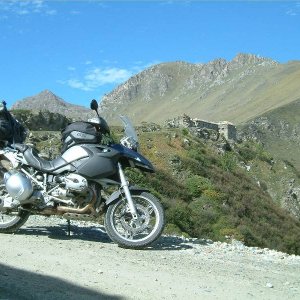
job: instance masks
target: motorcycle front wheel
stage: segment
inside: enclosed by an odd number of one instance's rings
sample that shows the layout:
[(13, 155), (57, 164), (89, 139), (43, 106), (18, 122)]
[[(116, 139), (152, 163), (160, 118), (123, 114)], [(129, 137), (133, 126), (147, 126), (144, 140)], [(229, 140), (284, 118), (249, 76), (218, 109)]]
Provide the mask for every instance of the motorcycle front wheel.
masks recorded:
[(163, 207), (157, 198), (151, 194), (146, 192), (132, 192), (132, 198), (136, 206), (138, 218), (134, 219), (131, 214), (126, 199), (121, 199), (108, 207), (105, 217), (105, 229), (111, 240), (118, 244), (120, 247), (136, 249), (143, 248), (151, 244), (161, 235), (164, 228), (165, 220)]

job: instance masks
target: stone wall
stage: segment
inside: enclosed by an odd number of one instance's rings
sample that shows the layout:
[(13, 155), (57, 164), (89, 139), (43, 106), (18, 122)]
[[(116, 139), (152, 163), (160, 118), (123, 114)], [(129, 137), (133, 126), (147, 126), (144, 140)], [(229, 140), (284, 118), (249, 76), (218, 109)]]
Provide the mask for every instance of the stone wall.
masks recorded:
[(218, 129), (220, 134), (224, 136), (227, 140), (236, 140), (237, 138), (237, 132), (236, 128), (232, 123), (225, 121), (221, 122), (219, 122), (218, 125), (219, 128)]
[(184, 115), (173, 119), (166, 122), (168, 127), (177, 128), (183, 127), (184, 128), (192, 128), (200, 130), (201, 129), (207, 129), (216, 131), (219, 135), (224, 136), (226, 140), (236, 140), (237, 138), (237, 134), (236, 127), (231, 123), (226, 121), (218, 122), (211, 122), (195, 118), (195, 119), (190, 118), (188, 115), (184, 114)]

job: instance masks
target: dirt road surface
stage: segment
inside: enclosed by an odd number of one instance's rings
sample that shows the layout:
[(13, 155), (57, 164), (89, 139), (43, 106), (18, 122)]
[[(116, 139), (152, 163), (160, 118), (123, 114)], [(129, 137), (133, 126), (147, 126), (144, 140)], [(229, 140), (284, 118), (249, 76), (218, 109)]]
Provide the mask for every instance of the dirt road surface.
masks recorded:
[(71, 222), (71, 236), (67, 235), (67, 220), (55, 218), (31, 217), (17, 234), (0, 234), (0, 300), (33, 299), (188, 299), (300, 299), (300, 257), (266, 249), (248, 248), (238, 242), (229, 244), (164, 236), (152, 247), (144, 250), (130, 250), (120, 248), (109, 240), (102, 226), (80, 222)]

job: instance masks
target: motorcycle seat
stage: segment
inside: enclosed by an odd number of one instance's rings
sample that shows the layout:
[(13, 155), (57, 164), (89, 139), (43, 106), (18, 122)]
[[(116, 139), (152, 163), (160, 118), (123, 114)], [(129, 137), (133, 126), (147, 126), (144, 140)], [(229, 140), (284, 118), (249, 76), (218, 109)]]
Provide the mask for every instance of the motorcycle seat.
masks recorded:
[(24, 151), (24, 156), (29, 165), (35, 168), (44, 172), (50, 173), (55, 171), (56, 170), (65, 166), (69, 163), (66, 161), (61, 157), (59, 157), (53, 160), (47, 160), (40, 157), (39, 156), (36, 150), (30, 147), (29, 147)]

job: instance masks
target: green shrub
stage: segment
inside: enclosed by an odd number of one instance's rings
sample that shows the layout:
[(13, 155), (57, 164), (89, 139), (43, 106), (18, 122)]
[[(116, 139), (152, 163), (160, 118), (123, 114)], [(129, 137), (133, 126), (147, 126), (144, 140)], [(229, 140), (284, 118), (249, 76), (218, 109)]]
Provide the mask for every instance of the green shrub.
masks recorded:
[(237, 160), (235, 154), (232, 152), (225, 152), (225, 154), (221, 157), (220, 161), (222, 169), (226, 171), (231, 172), (235, 170), (237, 166)]
[(177, 202), (171, 207), (170, 207), (166, 213), (167, 222), (175, 225), (182, 231), (180, 232), (191, 233), (193, 232), (193, 227), (194, 225), (191, 218), (192, 212), (189, 207), (181, 202)]
[(220, 238), (227, 239), (233, 239), (238, 240), (244, 242), (244, 237), (241, 233), (237, 228), (223, 228), (219, 230)]
[(239, 154), (244, 161), (248, 161), (247, 162), (255, 159), (257, 155), (257, 152), (255, 148), (251, 142), (246, 142), (244, 143), (243, 143), (239, 146), (238, 151)]
[(187, 136), (189, 134), (189, 130), (187, 128), (183, 128), (182, 130), (182, 134), (185, 136)]
[(263, 146), (261, 144), (257, 144), (257, 148), (258, 158), (259, 159), (262, 161), (264, 161), (270, 164), (272, 164), (273, 158), (273, 157), (269, 152), (265, 150)]
[(189, 193), (194, 197), (199, 197), (205, 190), (209, 190), (213, 189), (213, 185), (209, 179), (201, 176), (199, 175), (194, 175), (186, 180), (186, 186)]
[(181, 236), (189, 237), (189, 235), (188, 234), (181, 231), (180, 228), (176, 225), (171, 223), (167, 223), (164, 229), (164, 234), (174, 235)]

